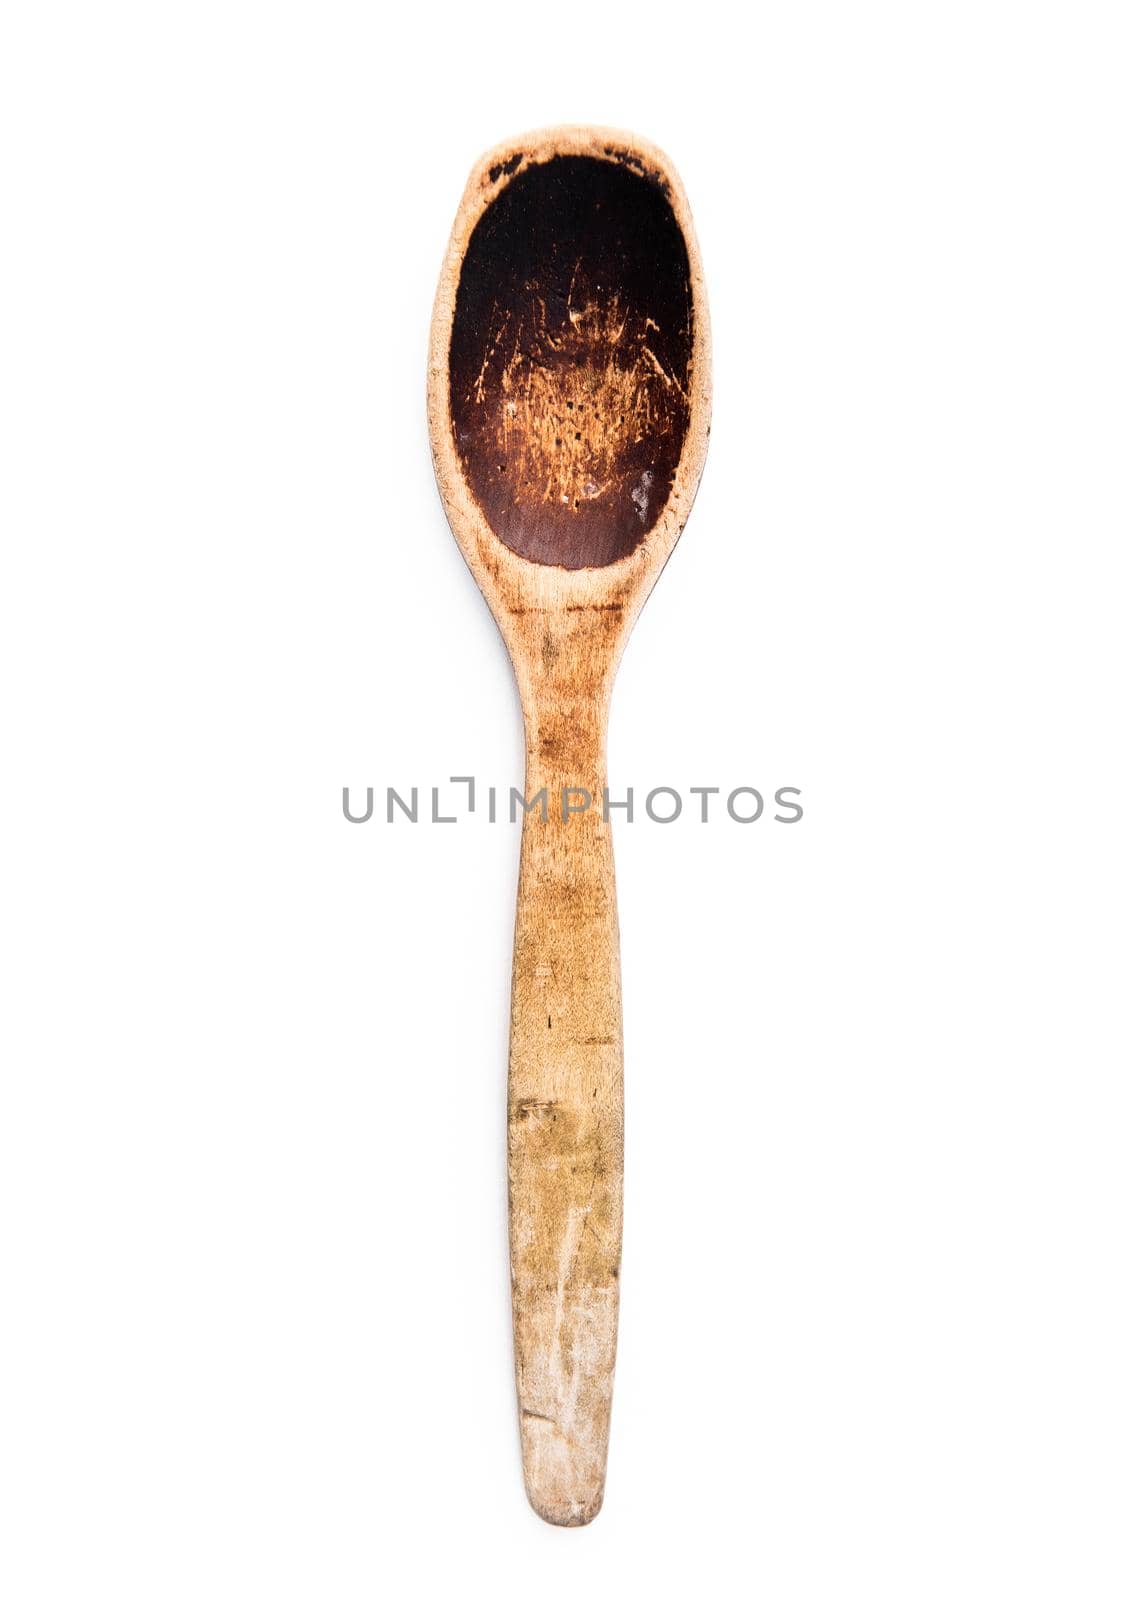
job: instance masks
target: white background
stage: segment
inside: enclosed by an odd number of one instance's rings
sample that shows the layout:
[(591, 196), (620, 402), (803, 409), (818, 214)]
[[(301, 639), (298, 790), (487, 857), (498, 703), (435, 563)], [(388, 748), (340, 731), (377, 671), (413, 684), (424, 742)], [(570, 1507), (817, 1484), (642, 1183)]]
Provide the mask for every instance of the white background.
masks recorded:
[[(4, 1015), (0, 1167), (0, 1587), (8, 1598), (499, 1596), (1133, 1597), (1138, 1586), (1133, 750), (1136, 371), (1135, 38), (1125, 4), (488, 7), (242, 4), (6, 6), (0, 45)], [(425, 339), (438, 266), (467, 170), (484, 147), (522, 129), (570, 119), (630, 127), (664, 146), (686, 180), (706, 263), (715, 335), (715, 418), (707, 472), (689, 527), (634, 636), (618, 683), (609, 748), (613, 786), (800, 786), (802, 824), (618, 824), (627, 1056), (627, 1206), (621, 1340), (606, 1509), (584, 1532), (541, 1525), (522, 1496), (512, 1385), (504, 1215), (504, 1071), (517, 831), (475, 816), (448, 827), (345, 823), (340, 788), (519, 779), (521, 738), (507, 659), (439, 510), (424, 432)]]

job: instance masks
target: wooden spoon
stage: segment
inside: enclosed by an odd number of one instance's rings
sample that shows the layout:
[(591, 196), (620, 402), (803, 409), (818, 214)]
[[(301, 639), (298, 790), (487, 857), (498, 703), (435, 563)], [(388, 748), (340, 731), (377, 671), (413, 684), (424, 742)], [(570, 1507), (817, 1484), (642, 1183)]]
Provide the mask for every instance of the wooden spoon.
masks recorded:
[(525, 721), (527, 801), (546, 794), (524, 817), (515, 936), (508, 1092), (509, 1225), (517, 1385), (526, 1489), (533, 1508), (551, 1523), (580, 1526), (595, 1517), (603, 1498), (616, 1337), (622, 1213), (623, 1073), (618, 934), (611, 832), (605, 812), (605, 744), (611, 688), (623, 644), (687, 519), (703, 467), (710, 415), (710, 354), (706, 297), (690, 212), (677, 175), (664, 154), (635, 137), (601, 129), (568, 126), (525, 136), (488, 152), (468, 180), (442, 271), (431, 328), (428, 416), (436, 475), (451, 528), (502, 632), (515, 672)]

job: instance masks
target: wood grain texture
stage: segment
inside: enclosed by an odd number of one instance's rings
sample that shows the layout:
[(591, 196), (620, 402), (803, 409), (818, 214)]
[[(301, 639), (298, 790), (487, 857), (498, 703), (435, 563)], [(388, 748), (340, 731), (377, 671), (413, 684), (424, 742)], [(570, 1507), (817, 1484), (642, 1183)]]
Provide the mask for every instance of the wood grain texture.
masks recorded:
[[(428, 407), (434, 468), (451, 528), (503, 634), (515, 671), (526, 731), (526, 796), (548, 794), (547, 821), (536, 806), (523, 823), (515, 940), (508, 1097), (510, 1247), (518, 1398), (526, 1489), (534, 1509), (549, 1522), (573, 1526), (592, 1520), (603, 1499), (617, 1330), (623, 1176), (623, 1057), (617, 914), (611, 831), (603, 812), (606, 732), (614, 674), (631, 627), (683, 529), (702, 472), (710, 417), (710, 346), (704, 282), (686, 197), (666, 156), (640, 139), (610, 130), (572, 127), (523, 136), (489, 151), (472, 172), (458, 212), (439, 283), (430, 341)], [(589, 809), (562, 814), (562, 791), (573, 806), (592, 796)]]

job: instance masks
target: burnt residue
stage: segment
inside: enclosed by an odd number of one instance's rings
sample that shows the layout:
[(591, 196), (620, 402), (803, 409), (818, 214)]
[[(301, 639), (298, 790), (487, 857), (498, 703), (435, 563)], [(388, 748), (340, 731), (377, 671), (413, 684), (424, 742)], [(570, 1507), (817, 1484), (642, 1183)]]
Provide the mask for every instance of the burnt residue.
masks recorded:
[(665, 195), (670, 195), (670, 184), (664, 174), (644, 161), (638, 154), (623, 147), (606, 145), (604, 148), (606, 156), (615, 161), (638, 173), (645, 178), (657, 184)]
[(465, 476), (493, 531), (511, 550), (531, 561), (574, 569), (604, 566), (631, 553), (655, 523), (670, 494), (689, 422), (693, 307), (687, 247), (664, 188), (631, 163), (581, 156), (560, 156), (520, 170), (489, 205), (471, 234), (460, 275), (450, 349), (450, 393), (455, 441)]
[(490, 183), (497, 182), (501, 177), (509, 175), (516, 171), (523, 158), (521, 151), (502, 162), (496, 163), (489, 168), (487, 177)]

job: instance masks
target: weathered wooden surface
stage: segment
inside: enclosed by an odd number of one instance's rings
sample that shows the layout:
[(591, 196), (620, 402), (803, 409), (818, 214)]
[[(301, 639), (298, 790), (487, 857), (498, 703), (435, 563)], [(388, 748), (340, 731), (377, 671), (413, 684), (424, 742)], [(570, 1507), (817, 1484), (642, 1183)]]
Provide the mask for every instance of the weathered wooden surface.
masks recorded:
[[(428, 388), (431, 441), (439, 487), (452, 529), (500, 627), (516, 673), (526, 732), (526, 796), (548, 792), (547, 821), (535, 807), (523, 825), (514, 957), (508, 1100), (510, 1243), (518, 1395), (526, 1489), (534, 1509), (550, 1522), (579, 1526), (595, 1517), (603, 1498), (616, 1339), (622, 1212), (623, 1072), (618, 936), (611, 831), (603, 813), (606, 726), (613, 679), (628, 632), (682, 530), (703, 468), (710, 413), (710, 354), (705, 292), (688, 206), (675, 172), (661, 152), (630, 136), (602, 129), (560, 128), (510, 141), (485, 156), (469, 178), (444, 263), (432, 325)], [(591, 807), (562, 815), (562, 790), (587, 791)], [(493, 208), (515, 182), (510, 214)]]

